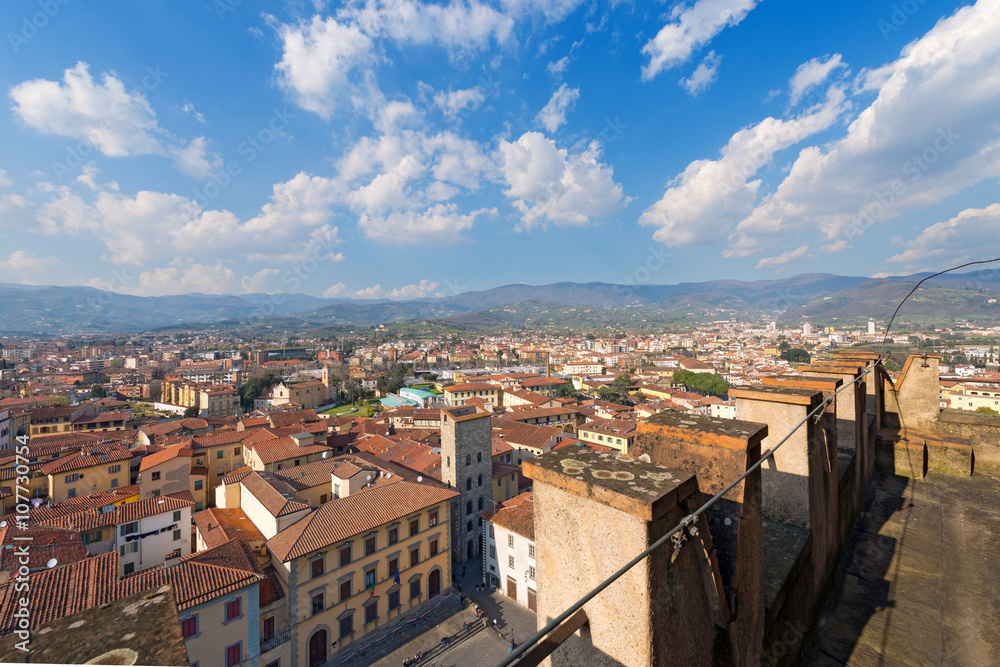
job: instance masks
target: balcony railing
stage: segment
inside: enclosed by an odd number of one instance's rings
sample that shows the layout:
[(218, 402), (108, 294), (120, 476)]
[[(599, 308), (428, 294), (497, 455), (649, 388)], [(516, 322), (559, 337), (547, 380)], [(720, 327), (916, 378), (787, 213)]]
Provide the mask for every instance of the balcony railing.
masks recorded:
[(290, 639), (290, 631), (287, 630), (270, 638), (262, 640), (260, 644), (260, 653), (262, 654), (272, 650)]

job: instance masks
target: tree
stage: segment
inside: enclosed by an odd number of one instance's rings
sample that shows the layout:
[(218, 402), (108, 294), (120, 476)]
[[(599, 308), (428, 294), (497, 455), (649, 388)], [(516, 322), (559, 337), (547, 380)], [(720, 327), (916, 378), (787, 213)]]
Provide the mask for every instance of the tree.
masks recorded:
[(107, 397), (107, 392), (101, 384), (96, 384), (92, 386), (90, 393), (92, 398), (102, 399)]
[(578, 394), (572, 383), (573, 382), (567, 382), (558, 385), (554, 391), (555, 397), (562, 398), (569, 398), (574, 399), (578, 398)]
[(278, 375), (270, 373), (264, 375), (253, 377), (245, 382), (238, 391), (243, 409), (248, 411), (253, 409), (254, 401), (273, 387), (282, 381)]
[(984, 414), (996, 415), (1000, 414), (995, 410), (987, 406), (982, 406), (977, 408), (974, 412)]
[(790, 349), (783, 351), (780, 358), (793, 363), (811, 363), (811, 355), (806, 350), (798, 348), (790, 348)]
[(183, 416), (185, 418), (193, 418), (198, 416), (200, 412), (200, 408), (197, 406), (190, 406), (184, 411)]

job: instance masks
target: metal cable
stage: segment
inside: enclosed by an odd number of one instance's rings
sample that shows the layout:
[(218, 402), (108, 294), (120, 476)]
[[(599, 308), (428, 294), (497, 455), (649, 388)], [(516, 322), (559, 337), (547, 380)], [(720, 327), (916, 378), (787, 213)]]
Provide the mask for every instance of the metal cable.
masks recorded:
[(877, 364), (883, 361), (885, 355), (881, 355), (871, 366), (862, 371), (861, 375), (836, 391), (822, 401), (777, 444), (762, 454), (757, 462), (694, 512), (685, 517), (672, 529), (617, 571), (598, 585), (540, 630), (528, 638), (495, 667), (507, 667), (588, 602), (650, 554), (691, 523), (719, 500), (750, 474), (756, 470), (802, 426), (811, 418), (818, 414), (841, 392), (861, 381)]

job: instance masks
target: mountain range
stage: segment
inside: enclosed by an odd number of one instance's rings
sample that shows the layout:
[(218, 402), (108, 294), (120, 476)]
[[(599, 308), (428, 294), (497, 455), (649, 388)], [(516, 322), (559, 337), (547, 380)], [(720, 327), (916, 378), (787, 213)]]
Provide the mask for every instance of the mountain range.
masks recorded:
[[(817, 324), (832, 322), (863, 324), (869, 317), (886, 321), (900, 300), (925, 274), (874, 279), (826, 274), (803, 274), (784, 279), (759, 281), (719, 280), (668, 285), (627, 285), (564, 282), (538, 286), (515, 284), (450, 296), (405, 301), (328, 299), (301, 294), (281, 294), (133, 296), (88, 287), (37, 286), (0, 283), (0, 333), (11, 335), (46, 335), (132, 333), (186, 324), (216, 324), (233, 326), (251, 324), (297, 325), (301, 327), (364, 326), (422, 320), (489, 325), (525, 324), (530, 310), (538, 317), (548, 309), (562, 317), (549, 316), (550, 325), (568, 321), (614, 321), (620, 315), (627, 321), (658, 322), (744, 317), (772, 319), (794, 326), (807, 319)], [(987, 270), (971, 273), (942, 275), (928, 282), (909, 300), (899, 316), (904, 320), (945, 322), (958, 319), (999, 321), (1000, 270)], [(580, 308), (591, 309), (585, 318)]]

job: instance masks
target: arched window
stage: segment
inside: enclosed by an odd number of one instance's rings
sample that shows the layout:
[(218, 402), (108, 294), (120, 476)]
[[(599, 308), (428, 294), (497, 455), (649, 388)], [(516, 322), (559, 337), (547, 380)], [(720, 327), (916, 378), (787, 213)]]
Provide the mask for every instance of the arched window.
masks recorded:
[(484, 498), (480, 497), (478, 501), (478, 505), (480, 511), (484, 509)]
[(450, 456), (447, 456), (446, 459), (446, 467), (450, 468)]
[(467, 502), (467, 515), (471, 515), (473, 512), (473, 503), (471, 500)]
[(482, 452), (478, 452), (480, 453), (477, 453), (477, 462), (480, 463), (482, 462)]
[(471, 465), (471, 455), (467, 455), (466, 460), (466, 464), (467, 466)]
[(471, 490), (472, 486), (472, 479), (470, 478), (468, 479), (467, 480), (467, 490)]
[(481, 473), (478, 477), (478, 486), (480, 486), (481, 487), (483, 483), (483, 477)]

